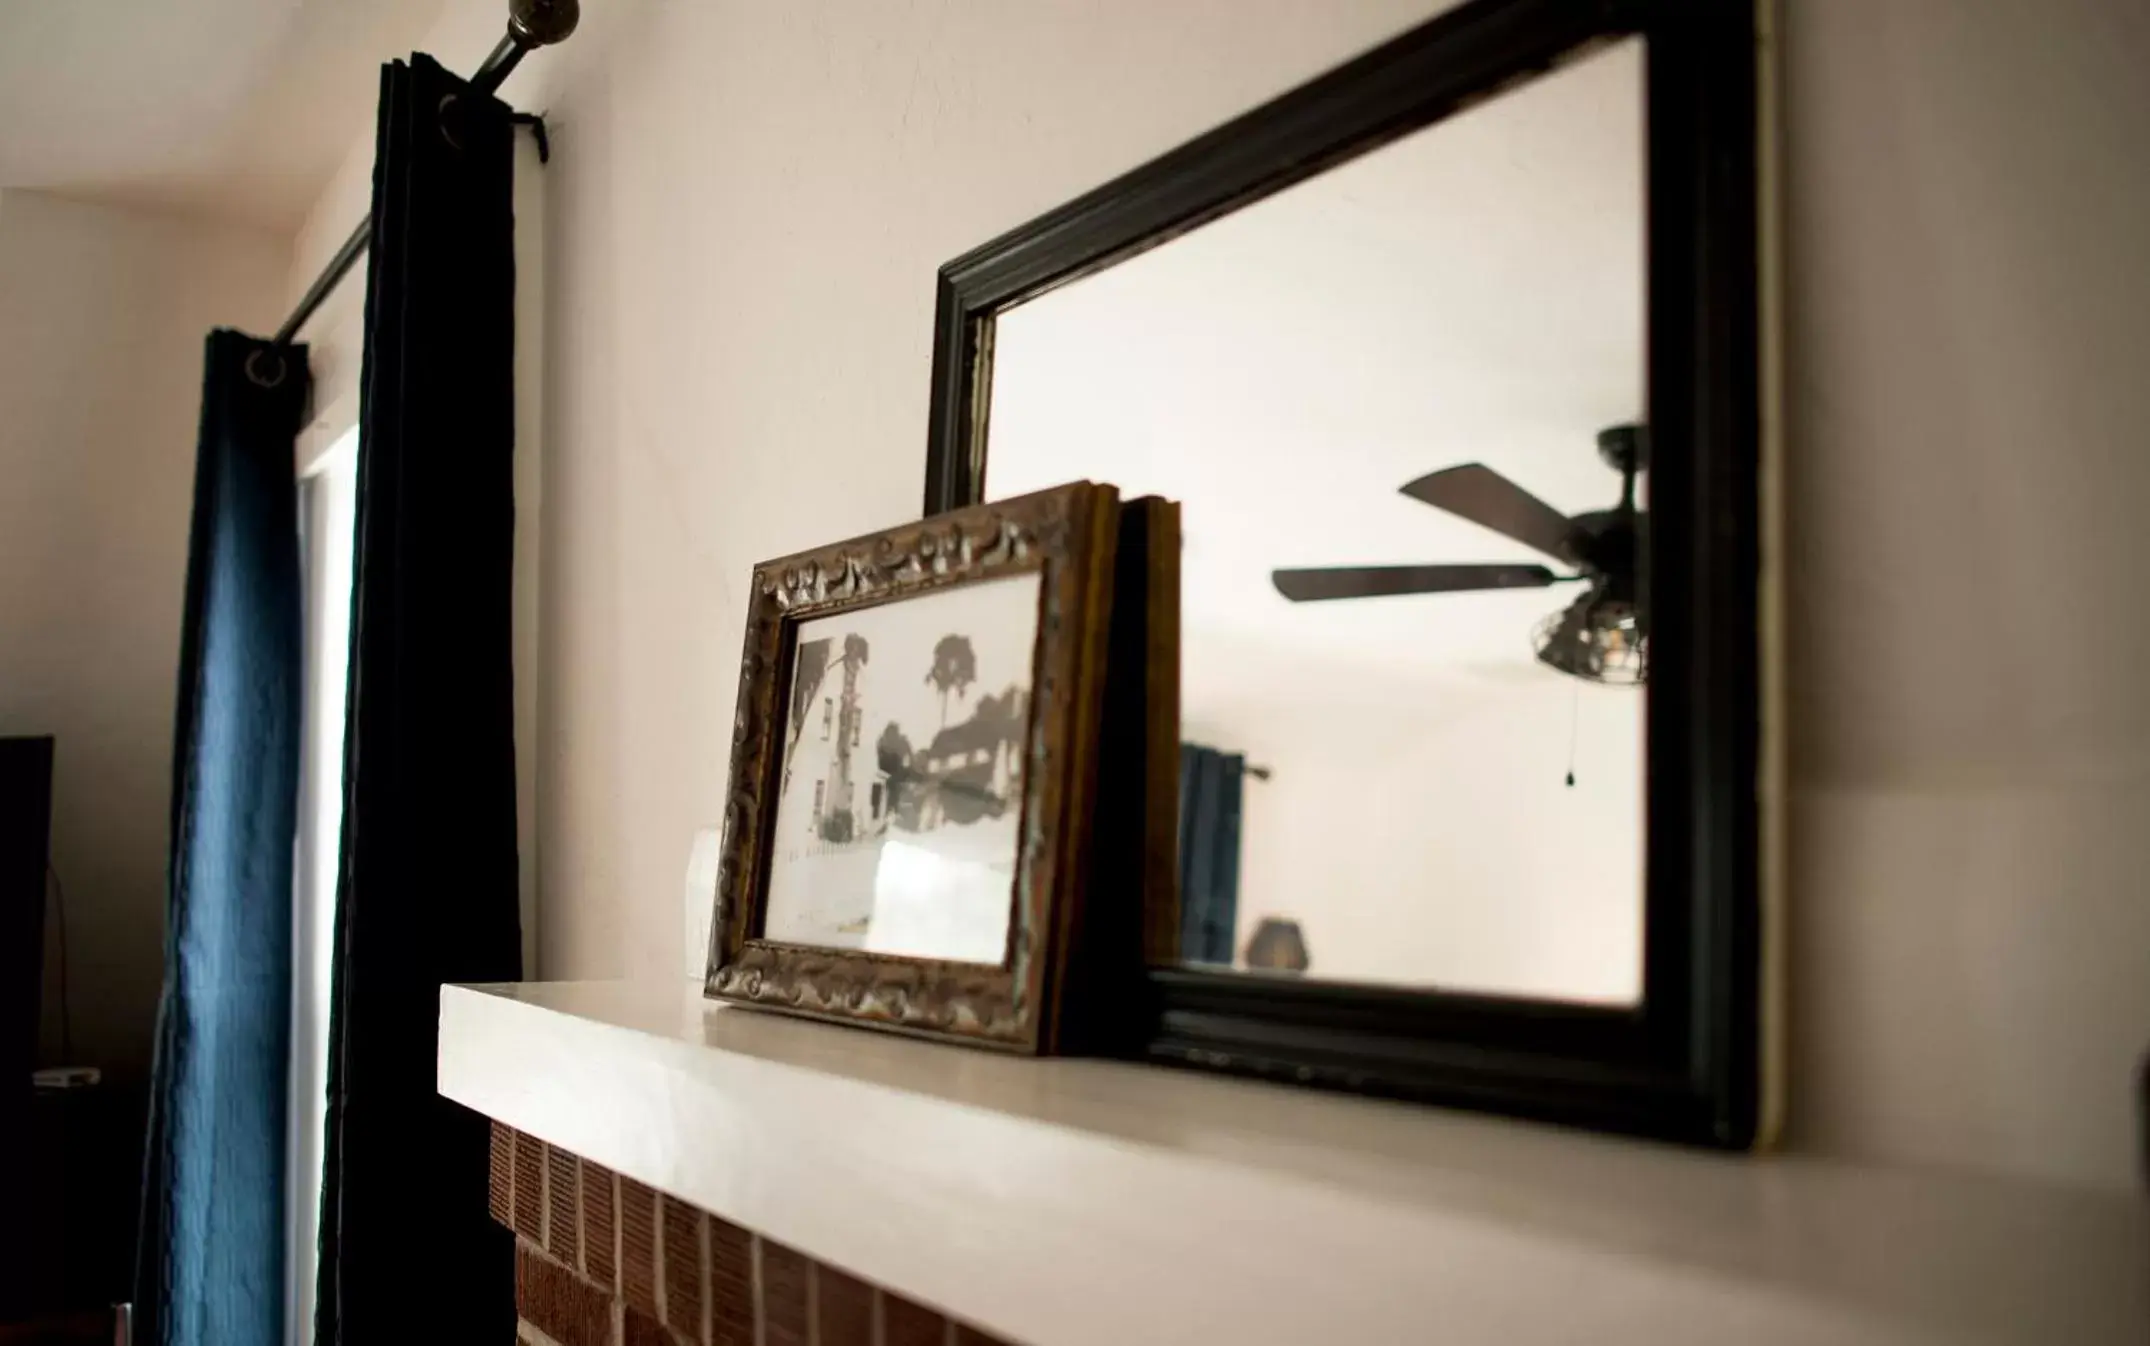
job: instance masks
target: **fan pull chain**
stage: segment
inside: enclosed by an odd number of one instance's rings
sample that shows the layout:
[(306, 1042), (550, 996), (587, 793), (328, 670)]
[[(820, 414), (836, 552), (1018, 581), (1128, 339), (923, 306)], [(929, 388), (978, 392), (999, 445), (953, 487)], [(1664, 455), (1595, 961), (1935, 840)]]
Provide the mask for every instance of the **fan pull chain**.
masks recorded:
[(1568, 767), (1564, 783), (1569, 789), (1576, 785), (1575, 767), (1579, 714), (1579, 685), (1572, 688), (1570, 737)]

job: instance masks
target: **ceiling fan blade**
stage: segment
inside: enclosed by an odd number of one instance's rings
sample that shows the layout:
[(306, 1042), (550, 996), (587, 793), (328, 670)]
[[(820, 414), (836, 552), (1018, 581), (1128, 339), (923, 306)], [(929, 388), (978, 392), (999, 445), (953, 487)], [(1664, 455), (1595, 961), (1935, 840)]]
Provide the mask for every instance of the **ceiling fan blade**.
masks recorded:
[(1439, 565), (1281, 569), (1273, 571), (1273, 583), (1283, 596), (1295, 602), (1396, 595), (1547, 587), (1560, 578), (1543, 566), (1524, 564)]
[(1498, 472), (1482, 464), (1468, 464), (1438, 471), (1403, 485), (1402, 493), (1502, 534), (1570, 564), (1579, 561), (1570, 544), (1572, 529), (1569, 519)]

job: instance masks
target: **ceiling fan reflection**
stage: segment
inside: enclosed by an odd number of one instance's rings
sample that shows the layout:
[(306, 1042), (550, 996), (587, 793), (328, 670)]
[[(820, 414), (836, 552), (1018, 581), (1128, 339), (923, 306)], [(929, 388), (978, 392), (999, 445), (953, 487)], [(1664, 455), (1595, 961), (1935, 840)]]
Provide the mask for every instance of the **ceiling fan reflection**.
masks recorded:
[(1278, 592), (1293, 602), (1544, 587), (1579, 582), (1588, 587), (1566, 608), (1538, 622), (1531, 640), (1538, 661), (1571, 676), (1599, 683), (1637, 685), (1646, 680), (1648, 629), (1640, 581), (1646, 512), (1636, 507), (1636, 478), (1648, 466), (1648, 427), (1625, 423), (1602, 430), (1596, 438), (1600, 455), (1622, 478), (1620, 501), (1609, 509), (1567, 516), (1493, 469), (1477, 462), (1446, 468), (1403, 485), (1404, 494), (1518, 541), (1572, 568), (1574, 573), (1558, 573), (1544, 565), (1492, 563), (1278, 569), (1271, 575)]

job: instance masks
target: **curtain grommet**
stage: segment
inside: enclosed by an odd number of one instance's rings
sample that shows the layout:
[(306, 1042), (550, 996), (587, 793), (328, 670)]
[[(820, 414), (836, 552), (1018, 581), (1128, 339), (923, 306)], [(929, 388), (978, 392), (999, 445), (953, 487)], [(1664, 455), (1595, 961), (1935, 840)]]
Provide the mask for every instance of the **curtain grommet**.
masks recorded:
[[(243, 365), (244, 372), (249, 381), (264, 389), (274, 389), (282, 384), (288, 373), (285, 357), (282, 353), (271, 348), (261, 348), (249, 353)], [(275, 366), (273, 375), (264, 376), (257, 364), (265, 355), (274, 358)]]
[(452, 148), (459, 152), (464, 148), (462, 140), (451, 127), (451, 120), (459, 115), (460, 96), (454, 92), (443, 96), (438, 105), (437, 112), (437, 125), (443, 140)]

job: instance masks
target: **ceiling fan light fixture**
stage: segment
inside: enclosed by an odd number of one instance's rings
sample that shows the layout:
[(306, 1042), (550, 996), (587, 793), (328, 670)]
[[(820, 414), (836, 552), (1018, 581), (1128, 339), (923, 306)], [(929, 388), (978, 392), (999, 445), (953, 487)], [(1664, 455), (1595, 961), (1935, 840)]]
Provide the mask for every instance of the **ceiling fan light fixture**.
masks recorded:
[(1565, 609), (1542, 620), (1532, 634), (1536, 659), (1557, 671), (1586, 680), (1615, 685), (1641, 685), (1647, 678), (1647, 634), (1635, 603), (1607, 597), (1595, 587), (1579, 597)]

